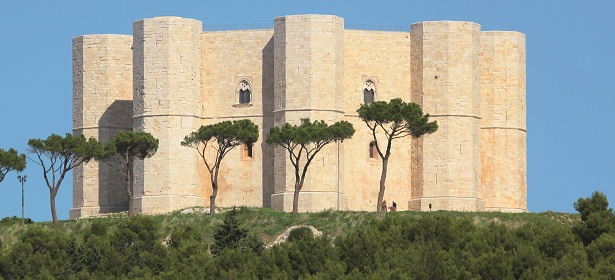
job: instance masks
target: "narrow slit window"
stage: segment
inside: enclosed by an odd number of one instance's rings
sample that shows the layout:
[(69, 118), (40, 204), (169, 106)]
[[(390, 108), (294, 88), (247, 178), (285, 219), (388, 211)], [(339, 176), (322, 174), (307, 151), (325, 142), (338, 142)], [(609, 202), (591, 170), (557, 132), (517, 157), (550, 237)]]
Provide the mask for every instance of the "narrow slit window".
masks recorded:
[(371, 141), (369, 144), (369, 158), (372, 159), (376, 159), (378, 155), (377, 152), (376, 143), (375, 141)]

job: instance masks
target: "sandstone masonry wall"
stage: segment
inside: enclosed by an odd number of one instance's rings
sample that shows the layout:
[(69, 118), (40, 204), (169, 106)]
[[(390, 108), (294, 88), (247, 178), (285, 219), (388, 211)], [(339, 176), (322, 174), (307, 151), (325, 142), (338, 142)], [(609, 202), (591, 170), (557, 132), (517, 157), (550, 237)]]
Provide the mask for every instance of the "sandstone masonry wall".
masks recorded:
[(175, 17), (156, 17), (135, 22), (133, 27), (134, 45), (134, 116), (133, 123), (135, 130), (148, 132), (160, 140), (158, 151), (152, 158), (135, 162), (135, 205), (137, 212), (148, 213), (162, 213), (183, 208), (203, 205), (203, 198), (201, 194), (201, 186), (197, 169), (197, 153), (193, 150), (180, 145), (181, 141), (201, 123), (202, 101), (201, 90), (201, 40), (202, 26), (200, 21)]
[[(266, 30), (206, 32), (202, 34), (202, 68), (201, 75), (203, 98), (203, 125), (229, 120), (249, 119), (259, 126), (259, 138), (252, 148), (252, 158), (244, 157), (243, 147), (238, 147), (227, 154), (220, 167), (219, 187), (216, 203), (220, 205), (243, 205), (255, 207), (269, 206), (273, 189), (273, 147), (263, 142), (273, 122), (273, 29)], [(236, 87), (243, 78), (251, 82), (251, 102), (247, 104), (239, 104)], [(200, 180), (203, 191), (203, 197), (209, 197), (212, 192), (209, 174), (203, 162), (199, 160), (198, 169), (201, 176)], [(211, 152), (209, 159), (213, 159), (215, 153)]]
[(517, 32), (490, 31), (481, 33), (481, 67), (480, 71), (481, 89), (481, 123), (482, 195), (485, 202), (485, 210), (490, 211), (521, 212), (527, 211), (526, 199), (527, 195), (526, 188), (526, 140), (525, 45), (525, 35)]
[[(354, 137), (343, 142), (343, 151), (345, 160), (343, 192), (348, 194), (348, 206), (350, 210), (375, 211), (376, 209), (382, 163), (378, 155), (371, 159), (369, 153), (369, 145), (373, 138), (371, 132), (363, 121), (359, 118), (356, 111), (364, 101), (363, 96), (364, 81), (368, 79), (373, 80), (376, 84), (375, 101), (388, 101), (394, 98), (401, 98), (406, 101), (410, 101), (410, 32), (397, 32), (354, 30), (344, 30), (344, 44), (345, 116), (346, 120), (352, 123), (356, 131)], [(392, 153), (389, 162), (389, 169), (387, 174), (385, 199), (390, 207), (395, 200), (399, 211), (407, 210), (407, 202), (410, 198), (410, 160), (411, 156), (410, 143), (410, 138), (394, 139)], [(378, 143), (386, 143), (384, 138), (380, 138)]]
[[(415, 23), (410, 32), (345, 30), (343, 18), (326, 15), (298, 15), (275, 18), (274, 29), (204, 32), (200, 21), (175, 17), (158, 17), (135, 21), (132, 35), (89, 35), (73, 38), (73, 132), (107, 142), (119, 131), (130, 130), (151, 132), (161, 142), (155, 156), (135, 164), (135, 205), (137, 212), (155, 214), (196, 206), (208, 206), (211, 187), (209, 174), (195, 149), (179, 145), (184, 137), (201, 126), (227, 120), (249, 119), (259, 126), (260, 134), (249, 158), (241, 146), (228, 153), (221, 166), (216, 207), (229, 207), (235, 205), (262, 206), (284, 211), (292, 210), (294, 171), (285, 149), (272, 147), (264, 142), (270, 127), (287, 122), (297, 125), (302, 117), (332, 123), (342, 120), (350, 121), (357, 131), (353, 138), (327, 146), (313, 160), (299, 199), (299, 211), (313, 212), (328, 209), (375, 211), (382, 164), (378, 156), (370, 157), (371, 133), (355, 112), (363, 102), (363, 88), (373, 87), (376, 101), (397, 98), (418, 103), (439, 125), (438, 132), (415, 139), (395, 139), (387, 175), (385, 199), (390, 207), (394, 200), (399, 210), (435, 210), (527, 212), (526, 141), (525, 35), (517, 32), (481, 32), (477, 23), (445, 21)], [(123, 176), (91, 161), (75, 169), (71, 219), (127, 210)], [(239, 102), (240, 81), (248, 81), (251, 92), (250, 102)]]
[(417, 162), (417, 166), (422, 172), (422, 182), (415, 182), (413, 189), (416, 193), (409, 202), (409, 208), (416, 210), (437, 210), (480, 211), (485, 208), (481, 197), (480, 125), (480, 91), (479, 70), (480, 26), (476, 23), (464, 22), (443, 21), (412, 24), (412, 36), (417, 36), (412, 45), (412, 59), (414, 60), (412, 72), (414, 101), (421, 105), (424, 111), (429, 113), (438, 123), (439, 128), (437, 132), (422, 139), (422, 147), (416, 147), (424, 153), (421, 157), (422, 163)]
[[(317, 15), (300, 15), (275, 18), (274, 33), (274, 125), (280, 125), (286, 122), (298, 125), (303, 117), (313, 120), (324, 120), (330, 124), (343, 119), (344, 99), (343, 101), (344, 30), (343, 19), (335, 16)], [(338, 199), (346, 201), (338, 191), (343, 182), (341, 174), (343, 159), (340, 152), (340, 163), (338, 166), (338, 146), (330, 145), (322, 149), (311, 164), (302, 189), (299, 200), (299, 211), (316, 211), (337, 207)], [(275, 186), (272, 198), (272, 208), (287, 211), (292, 210), (293, 192), (295, 179), (294, 170), (284, 149), (277, 147), (275, 151), (274, 166)]]
[[(86, 138), (93, 137), (104, 143), (108, 142), (117, 132), (132, 130), (132, 35), (88, 35), (73, 38), (73, 133), (76, 135), (83, 134)], [(127, 197), (125, 187), (125, 181), (120, 173), (107, 165), (94, 161), (74, 168), (73, 185), (73, 205), (69, 215), (71, 219), (83, 216), (88, 216), (127, 210)]]

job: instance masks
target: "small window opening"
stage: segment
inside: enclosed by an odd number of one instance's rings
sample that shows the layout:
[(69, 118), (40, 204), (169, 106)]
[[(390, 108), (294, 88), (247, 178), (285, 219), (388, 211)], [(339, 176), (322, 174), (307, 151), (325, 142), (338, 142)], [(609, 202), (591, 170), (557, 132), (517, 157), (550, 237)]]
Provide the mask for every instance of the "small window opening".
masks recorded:
[(374, 81), (370, 80), (366, 80), (364, 83), (363, 88), (363, 101), (366, 105), (375, 101), (375, 94), (376, 90)]
[(238, 103), (241, 104), (249, 104), (251, 101), (251, 87), (250, 83), (246, 80), (242, 80), (239, 84), (238, 91)]
[(369, 158), (372, 159), (376, 159), (378, 154), (377, 153), (376, 143), (375, 141), (371, 141), (369, 144)]
[(374, 94), (373, 90), (364, 90), (363, 93), (363, 102), (366, 104), (372, 103), (374, 100)]
[(252, 159), (253, 155), (252, 145), (242, 144), (242, 159)]

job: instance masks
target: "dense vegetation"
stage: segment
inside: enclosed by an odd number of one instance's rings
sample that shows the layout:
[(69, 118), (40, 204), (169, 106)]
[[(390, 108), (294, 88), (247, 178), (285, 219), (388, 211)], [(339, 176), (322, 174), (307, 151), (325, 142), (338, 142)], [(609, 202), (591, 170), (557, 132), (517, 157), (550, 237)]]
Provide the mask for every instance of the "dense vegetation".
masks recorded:
[[(574, 206), (582, 215), (557, 214), (551, 212), (532, 214), (434, 212), (430, 213), (410, 212), (371, 213), (326, 211), (321, 213), (303, 214), (278, 213), (269, 209), (232, 209), (221, 214), (180, 214), (89, 219), (59, 223), (38, 223), (22, 226), (11, 218), (0, 223), (0, 278), (11, 279), (33, 278), (84, 279), (157, 279), (449, 279), (615, 279), (615, 217), (603, 194), (595, 193), (591, 198), (581, 199)], [(323, 232), (322, 237), (313, 237), (310, 231), (301, 228), (292, 231), (288, 242), (266, 248), (261, 241), (269, 244), (288, 227), (300, 224), (311, 224)]]

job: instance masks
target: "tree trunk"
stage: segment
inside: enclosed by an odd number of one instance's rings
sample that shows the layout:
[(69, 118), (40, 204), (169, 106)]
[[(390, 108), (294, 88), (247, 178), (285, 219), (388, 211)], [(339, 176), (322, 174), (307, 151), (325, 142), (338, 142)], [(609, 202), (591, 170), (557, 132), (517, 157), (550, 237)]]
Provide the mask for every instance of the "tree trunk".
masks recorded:
[(133, 195), (133, 184), (132, 179), (133, 175), (132, 164), (130, 161), (127, 165), (127, 166), (126, 187), (128, 199), (128, 216), (130, 217), (134, 214)]
[(210, 197), (210, 214), (214, 214), (215, 212), (215, 201), (217, 194), (218, 187), (217, 176), (217, 171), (215, 177), (213, 173), (214, 172), (210, 172), (210, 175), (212, 187), (212, 193)]
[(378, 195), (377, 208), (377, 212), (384, 212), (385, 210), (382, 206), (384, 194), (385, 192), (385, 184), (387, 171), (388, 163), (388, 155), (383, 159), (382, 164), (382, 171), (380, 181), (380, 187)]
[(293, 206), (292, 213), (298, 213), (298, 208), (299, 194), (303, 184), (302, 180), (295, 183), (295, 185), (293, 199)]
[(210, 214), (214, 214), (215, 212), (215, 200), (217, 195), (217, 191), (218, 187), (217, 186), (217, 181), (216, 183), (212, 182), (212, 187), (213, 191), (211, 196), (210, 197)]
[(57, 218), (56, 209), (55, 200), (57, 193), (57, 189), (54, 189), (50, 190), (50, 203), (51, 207), (52, 219), (54, 223), (57, 223)]

